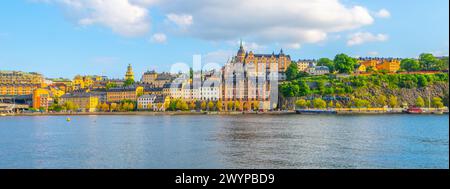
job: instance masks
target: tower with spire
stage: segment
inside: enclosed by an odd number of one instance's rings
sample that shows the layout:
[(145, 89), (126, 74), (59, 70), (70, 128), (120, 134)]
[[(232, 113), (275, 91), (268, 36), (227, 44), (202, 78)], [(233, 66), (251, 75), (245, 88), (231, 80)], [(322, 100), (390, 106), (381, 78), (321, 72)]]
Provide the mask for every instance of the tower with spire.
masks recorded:
[(237, 61), (239, 62), (243, 62), (245, 58), (246, 54), (246, 51), (244, 49), (242, 39), (240, 41), (240, 47), (237, 54)]
[(129, 64), (127, 68), (127, 71), (125, 75), (125, 80), (130, 80), (130, 79), (134, 81), (134, 72), (133, 72), (131, 64)]

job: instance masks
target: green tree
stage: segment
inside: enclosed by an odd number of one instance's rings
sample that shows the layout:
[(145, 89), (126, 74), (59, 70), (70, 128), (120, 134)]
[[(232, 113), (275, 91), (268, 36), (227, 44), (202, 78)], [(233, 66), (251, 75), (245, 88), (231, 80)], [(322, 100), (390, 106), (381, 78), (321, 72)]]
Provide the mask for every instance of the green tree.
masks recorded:
[(284, 97), (294, 97), (298, 95), (299, 95), (300, 90), (300, 86), (291, 82), (287, 82), (289, 83), (284, 83), (280, 85), (280, 92), (282, 93)]
[(444, 107), (444, 105), (441, 98), (437, 97), (435, 97), (431, 100), (433, 101), (431, 102), (433, 107), (436, 108), (440, 108)]
[(68, 102), (65, 102), (63, 106), (64, 106), (66, 110), (74, 111), (78, 110), (79, 107), (71, 101), (66, 101)]
[(192, 79), (193, 79), (194, 73), (193, 69), (194, 68), (190, 67), (189, 72), (189, 78)]
[(328, 104), (328, 108), (333, 108), (334, 106), (333, 101), (330, 101)]
[(428, 86), (428, 81), (427, 79), (424, 75), (420, 75), (417, 77), (418, 81), (418, 86), (420, 87), (424, 87)]
[(134, 111), (135, 109), (135, 107), (134, 103), (129, 103), (128, 106), (128, 111)]
[(118, 106), (117, 103), (111, 103), (110, 107), (110, 111), (117, 111), (118, 110)]
[(222, 111), (223, 109), (223, 102), (220, 100), (219, 100), (216, 105), (218, 111)]
[(187, 102), (186, 101), (182, 101), (181, 108), (182, 111), (188, 111), (189, 110), (189, 106)]
[(235, 101), (235, 105), (234, 105), (236, 110), (239, 111), (243, 111), (241, 110), (242, 106), (241, 108), (241, 102), (239, 101)]
[(234, 103), (230, 101), (229, 103), (228, 101), (227, 108), (228, 106), (228, 111), (233, 111), (234, 105)]
[(196, 105), (195, 101), (191, 101), (189, 105), (190, 110), (195, 110), (196, 109)]
[(439, 66), (441, 66), (440, 63), (440, 59), (439, 61), (436, 57), (429, 53), (422, 53), (419, 57), (419, 61), (422, 68), (422, 69), (427, 70), (434, 70), (438, 69)]
[(353, 58), (345, 54), (337, 54), (334, 59), (334, 63), (335, 69), (341, 73), (348, 73), (348, 74), (352, 73), (355, 68), (356, 62), (357, 61)]
[(389, 106), (392, 108), (396, 108), (398, 104), (398, 101), (396, 96), (392, 95), (391, 95), (389, 99)]
[(329, 69), (331, 74), (332, 73), (335, 71), (335, 66), (333, 61), (328, 58), (320, 58), (317, 63), (318, 66), (327, 66)]
[(379, 107), (383, 107), (387, 105), (387, 97), (383, 95), (379, 95), (376, 99), (376, 102)]
[(182, 110), (182, 101), (181, 100), (177, 100), (176, 105), (176, 110)]
[(402, 60), (400, 66), (401, 64), (401, 69), (403, 69), (407, 71), (416, 71), (420, 70), (420, 65), (419, 61), (418, 61), (414, 59), (407, 58)]
[(424, 99), (423, 98), (419, 96), (416, 100), (415, 102), (415, 106), (420, 107), (424, 107), (425, 105)]
[(105, 87), (107, 90), (111, 88), (114, 88), (118, 86), (114, 83), (107, 83)]
[(325, 101), (320, 98), (316, 98), (313, 100), (313, 104), (314, 108), (323, 109), (325, 109), (327, 105)]
[(362, 108), (366, 107), (366, 108), (370, 107), (370, 102), (366, 100), (355, 98), (354, 101), (356, 107), (358, 108)]
[(256, 111), (258, 110), (260, 105), (259, 101), (255, 101), (251, 104), (253, 105), (253, 110)]
[(445, 57), (443, 57), (441, 61), (442, 64), (440, 65), (442, 65), (440, 69), (441, 70), (449, 70), (449, 57), (447, 56)]
[(205, 101), (202, 101), (201, 104), (201, 110), (205, 111), (206, 109), (206, 107), (207, 105)]
[(295, 103), (298, 108), (306, 108), (307, 107), (306, 100), (302, 99), (300, 99), (295, 102)]
[(336, 108), (342, 108), (343, 107), (341, 103), (340, 102), (336, 102), (335, 105)]
[(134, 84), (136, 82), (134, 80), (130, 78), (130, 79), (125, 80), (124, 82), (124, 86), (130, 86)]
[(316, 82), (318, 90), (319, 90), (320, 94), (324, 94), (325, 92), (325, 81), (324, 80), (320, 80)]
[(311, 93), (309, 85), (305, 82), (307, 81), (302, 80), (301, 81), (300, 80), (298, 84), (299, 88), (298, 95), (301, 96), (306, 96), (310, 94)]
[(289, 82), (290, 81), (297, 79), (299, 71), (298, 72), (298, 67), (296, 63), (291, 63), (288, 67), (286, 71), (286, 78)]
[(210, 111), (214, 111), (214, 103), (211, 101), (209, 101), (208, 104), (208, 110)]

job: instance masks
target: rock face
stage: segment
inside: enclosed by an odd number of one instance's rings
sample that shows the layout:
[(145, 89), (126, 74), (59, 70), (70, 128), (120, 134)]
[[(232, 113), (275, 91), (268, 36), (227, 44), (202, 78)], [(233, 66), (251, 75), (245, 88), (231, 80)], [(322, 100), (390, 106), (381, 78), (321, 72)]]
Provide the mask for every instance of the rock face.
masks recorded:
[(421, 97), (426, 100), (426, 99), (430, 98), (431, 99), (434, 97), (439, 97), (443, 99), (444, 99), (446, 94), (447, 96), (449, 92), (449, 84), (447, 83), (442, 83), (433, 85), (430, 86), (425, 88), (409, 89), (401, 89), (393, 91), (396, 96), (398, 96), (399, 100), (402, 102), (406, 102), (409, 104), (414, 104), (416, 99), (420, 96)]
[[(350, 96), (365, 100), (367, 100), (372, 103), (374, 107), (377, 96), (383, 95), (388, 98), (392, 95), (396, 96), (398, 101), (398, 105), (405, 103), (409, 105), (414, 105), (416, 100), (420, 96), (426, 101), (435, 97), (440, 97), (445, 105), (448, 106), (449, 102), (448, 103), (449, 87), (449, 83), (444, 82), (440, 82), (423, 88), (410, 88), (412, 89), (404, 88), (390, 89), (387, 87), (373, 87), (361, 88), (354, 91), (354, 93), (344, 96)], [(287, 108), (290, 109), (295, 109), (295, 101), (303, 97), (298, 97), (284, 98), (280, 97), (280, 104), (284, 107), (279, 107), (283, 109)], [(316, 95), (315, 98), (320, 98), (320, 96)], [(339, 102), (344, 104), (347, 102)]]
[(375, 89), (368, 89), (369, 94), (373, 96), (377, 96), (382, 94), (388, 97), (392, 95), (396, 96), (398, 100), (399, 103), (415, 104), (416, 99), (420, 96), (421, 97), (425, 100), (429, 99), (428, 98), (432, 99), (434, 97), (439, 97), (442, 99), (447, 99), (448, 101), (449, 88), (449, 84), (447, 83), (437, 83), (427, 87), (421, 88), (414, 88), (410, 89), (404, 88), (394, 89), (392, 90), (387, 88)]

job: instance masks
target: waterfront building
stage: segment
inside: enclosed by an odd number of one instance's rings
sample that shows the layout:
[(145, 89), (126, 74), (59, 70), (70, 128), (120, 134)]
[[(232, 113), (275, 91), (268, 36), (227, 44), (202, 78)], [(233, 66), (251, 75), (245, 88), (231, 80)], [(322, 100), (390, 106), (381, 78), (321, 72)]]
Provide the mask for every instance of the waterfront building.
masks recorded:
[(263, 67), (267, 68), (271, 67), (269, 65), (275, 64), (277, 66), (278, 74), (278, 80), (283, 82), (286, 78), (285, 72), (290, 64), (291, 64), (291, 60), (290, 55), (285, 55), (282, 48), (279, 53), (280, 54), (275, 54), (274, 52), (271, 54), (254, 54), (251, 50), (250, 52), (246, 52), (241, 41), (241, 44), (237, 54), (234, 58), (233, 62), (237, 62), (245, 64), (252, 64), (255, 66), (255, 70), (261, 70), (258, 68)]
[(53, 98), (51, 98), (50, 91), (46, 89), (45, 89), (40, 88), (33, 91), (32, 100), (32, 107), (36, 109), (43, 109), (47, 112), (49, 105), (50, 107), (53, 101)]
[(174, 99), (184, 98), (183, 97), (183, 84), (181, 83), (179, 84), (167, 84), (164, 86), (163, 93), (165, 95), (167, 95)]
[(102, 89), (103, 90), (97, 89), (90, 92), (91, 95), (92, 93), (92, 95), (97, 97), (99, 102), (99, 104), (107, 103), (107, 94), (106, 90)]
[(90, 112), (94, 112), (99, 103), (99, 101), (98, 97), (92, 94), (88, 93), (68, 93), (60, 97), (59, 104), (59, 105), (63, 105), (67, 102), (72, 102), (77, 108), (78, 106), (78, 110)]
[(153, 111), (164, 111), (169, 107), (166, 107), (166, 105), (170, 104), (170, 100), (171, 100), (170, 96), (158, 95), (157, 95), (153, 104)]
[(139, 110), (152, 110), (154, 109), (155, 101), (157, 96), (155, 95), (143, 95), (139, 97), (138, 96), (137, 102), (137, 106)]
[(37, 85), (40, 87), (45, 87), (45, 81), (44, 77), (40, 74), (35, 72), (31, 72), (27, 73), (28, 72), (14, 71), (0, 71), (0, 84), (21, 85), (21, 84), (30, 85)]
[(129, 64), (127, 68), (127, 71), (125, 75), (125, 80), (133, 80), (134, 82), (134, 72), (133, 72), (131, 64)]
[(0, 83), (0, 95), (18, 96), (19, 95), (32, 95), (33, 91), (39, 88), (41, 88), (41, 85), (37, 84), (4, 84)]
[(221, 90), (220, 89), (219, 83), (213, 82), (208, 84), (207, 82), (204, 82), (200, 88), (200, 93), (201, 91), (200, 98), (198, 99), (210, 101), (216, 101), (220, 99)]
[(285, 79), (285, 72), (291, 61), (290, 56), (284, 54), (282, 49), (278, 55), (273, 54), (252, 54), (254, 52), (246, 53), (241, 43), (241, 45), (236, 56), (222, 68), (222, 77), (221, 96), (224, 103), (233, 102), (238, 101), (242, 103), (242, 107), (248, 108), (253, 106), (254, 103), (258, 103), (258, 108), (266, 110), (274, 109), (277, 107), (278, 99), (278, 81)]
[(138, 97), (144, 94), (144, 88), (141, 86), (129, 86), (131, 87), (126, 87), (112, 88), (106, 91), (107, 98), (107, 102), (109, 103), (114, 102), (119, 102), (123, 100), (129, 100), (136, 101)]

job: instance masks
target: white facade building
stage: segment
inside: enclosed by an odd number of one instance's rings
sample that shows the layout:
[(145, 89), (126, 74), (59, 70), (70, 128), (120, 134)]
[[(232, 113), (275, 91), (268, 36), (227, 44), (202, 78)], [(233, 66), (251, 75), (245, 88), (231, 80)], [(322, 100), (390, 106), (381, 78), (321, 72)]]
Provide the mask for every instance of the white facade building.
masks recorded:
[(145, 109), (143, 110), (153, 109), (153, 105), (155, 101), (156, 97), (156, 95), (143, 95), (139, 97), (138, 97), (137, 101), (138, 107), (138, 109)]

